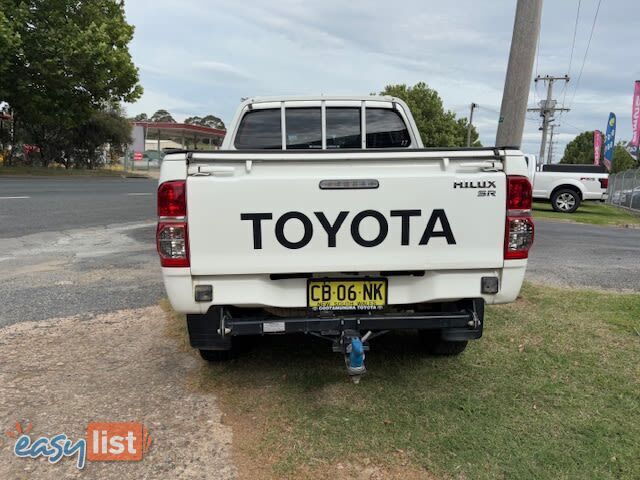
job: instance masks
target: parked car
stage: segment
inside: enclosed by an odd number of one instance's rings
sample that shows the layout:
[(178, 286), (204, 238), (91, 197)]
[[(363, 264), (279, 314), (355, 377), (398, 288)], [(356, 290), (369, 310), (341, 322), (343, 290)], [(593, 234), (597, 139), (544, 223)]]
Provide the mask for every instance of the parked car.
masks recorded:
[(207, 360), (228, 359), (236, 336), (305, 333), (331, 340), (335, 351), (344, 353), (350, 375), (363, 373), (362, 353), (374, 338), (390, 330), (409, 329), (420, 330), (426, 350), (436, 354), (460, 354), (469, 340), (482, 337), (485, 304), (513, 303), (520, 291), (535, 230), (531, 214), (531, 189), (524, 155), (516, 149), (425, 149), (407, 104), (394, 97), (325, 97), (250, 99), (241, 104), (219, 152), (188, 151), (166, 155), (159, 179), (157, 242), (166, 292), (174, 309), (186, 314), (191, 345)]
[(620, 191), (616, 191), (612, 193), (611, 198), (611, 203), (615, 205), (620, 205), (621, 193)]
[(533, 199), (549, 200), (555, 212), (572, 213), (578, 209), (582, 201), (587, 200), (605, 201), (607, 197), (608, 179), (609, 175), (604, 166), (564, 164), (544, 165), (538, 167), (536, 163), (536, 157), (532, 155), (526, 155), (529, 173), (529, 177), (533, 184)]
[(627, 189), (620, 191), (620, 200), (619, 205), (622, 206), (629, 207), (631, 204), (632, 200), (633, 190), (631, 189)]
[(640, 210), (640, 187), (635, 187), (631, 192), (630, 197), (630, 201), (628, 206), (633, 209), (635, 209)]

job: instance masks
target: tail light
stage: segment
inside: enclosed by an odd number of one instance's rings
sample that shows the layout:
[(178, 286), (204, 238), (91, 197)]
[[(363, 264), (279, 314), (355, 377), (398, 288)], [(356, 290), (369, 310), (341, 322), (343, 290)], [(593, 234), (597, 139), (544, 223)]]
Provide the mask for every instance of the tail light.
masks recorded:
[(158, 223), (156, 235), (157, 246), (157, 250), (160, 256), (162, 267), (189, 267), (188, 236), (187, 222), (168, 222), (162, 221)]
[(533, 243), (534, 237), (534, 224), (531, 216), (532, 200), (532, 189), (531, 184), (528, 178), (523, 176), (507, 176), (507, 213), (505, 229), (504, 259), (524, 259), (528, 258), (528, 253)]
[(170, 181), (162, 183), (158, 188), (157, 203), (158, 217), (186, 217), (186, 182), (182, 180), (179, 181)]
[(602, 189), (607, 189), (608, 187), (608, 178), (600, 178), (599, 181)]
[(528, 178), (523, 176), (507, 176), (507, 211), (527, 211), (530, 213), (532, 206), (532, 187)]
[(156, 240), (157, 250), (163, 267), (190, 267), (189, 257), (188, 226), (186, 218), (186, 181), (169, 181), (161, 184), (158, 189), (158, 200), (157, 207), (159, 219), (156, 232)]

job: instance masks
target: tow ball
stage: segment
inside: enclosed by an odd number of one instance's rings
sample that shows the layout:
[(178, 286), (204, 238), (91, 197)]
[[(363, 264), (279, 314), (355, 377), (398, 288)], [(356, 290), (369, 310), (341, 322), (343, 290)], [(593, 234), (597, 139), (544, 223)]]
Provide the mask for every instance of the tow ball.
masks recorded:
[(340, 337), (338, 346), (344, 357), (348, 375), (355, 384), (359, 383), (360, 379), (366, 372), (366, 368), (364, 363), (365, 357), (365, 350), (369, 350), (365, 344), (371, 335), (371, 331), (367, 332), (361, 339), (359, 332), (354, 330), (345, 330)]

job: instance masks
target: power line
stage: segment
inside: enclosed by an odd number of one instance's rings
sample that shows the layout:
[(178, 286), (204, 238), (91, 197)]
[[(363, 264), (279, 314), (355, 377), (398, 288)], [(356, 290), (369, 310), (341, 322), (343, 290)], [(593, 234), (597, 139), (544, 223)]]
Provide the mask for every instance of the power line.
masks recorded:
[[(572, 64), (574, 53), (578, 27), (581, 4), (581, 0), (578, 0), (578, 2), (573, 34), (571, 49), (567, 73), (570, 77)], [(561, 103), (563, 107), (565, 106), (567, 91), (568, 93), (568, 85), (566, 82), (563, 86), (562, 97), (562, 101)], [(558, 118), (562, 118), (564, 112), (561, 112)]]
[(598, 16), (601, 3), (602, 0), (598, 0), (598, 2), (593, 22), (588, 41), (583, 60), (579, 73), (575, 88), (573, 93), (572, 98), (569, 104), (570, 106), (572, 105), (579, 87), (581, 78), (588, 54), (591, 42), (595, 28)]
[[(561, 93), (562, 97), (562, 99), (561, 106), (565, 107), (565, 100), (568, 89), (568, 82), (566, 82), (563, 84), (563, 88)], [(561, 112), (560, 115), (561, 116), (564, 112)]]
[(563, 119), (563, 124), (565, 124), (570, 127), (582, 133), (583, 132), (587, 130), (587, 129), (580, 127), (574, 125), (566, 121), (566, 119)]
[(578, 4), (575, 22), (573, 35), (572, 44), (569, 62), (567, 73), (570, 77), (572, 63), (576, 40), (577, 31), (581, 4), (581, 0), (578, 0)]
[(500, 111), (497, 110), (486, 106), (487, 105), (477, 104), (476, 103), (476, 107), (479, 108), (490, 111), (491, 112), (496, 113), (499, 115), (500, 115)]
[[(485, 105), (475, 103), (476, 107), (475, 108), (479, 110), (483, 110), (500, 115), (500, 113), (497, 109), (489, 107)], [(527, 120), (535, 122), (539, 120), (539, 117), (530, 115), (526, 116)]]
[[(489, 107), (485, 105), (475, 103), (475, 107), (481, 114), (483, 109), (487, 112), (490, 112), (495, 114), (500, 115), (500, 113), (497, 109)], [(538, 117), (530, 115), (526, 115), (526, 120), (534, 122), (536, 122), (540, 119)]]

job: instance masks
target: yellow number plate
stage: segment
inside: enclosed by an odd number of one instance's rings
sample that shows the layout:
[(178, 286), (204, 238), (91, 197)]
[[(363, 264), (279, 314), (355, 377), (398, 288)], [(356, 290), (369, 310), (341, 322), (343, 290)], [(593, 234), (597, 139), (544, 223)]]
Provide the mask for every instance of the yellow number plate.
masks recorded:
[(315, 311), (338, 310), (347, 310), (362, 311), (383, 309), (387, 302), (387, 279), (345, 280), (320, 280), (310, 279), (308, 283), (308, 306)]

